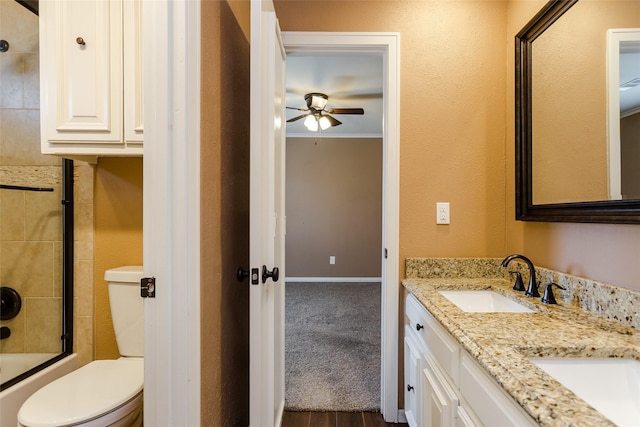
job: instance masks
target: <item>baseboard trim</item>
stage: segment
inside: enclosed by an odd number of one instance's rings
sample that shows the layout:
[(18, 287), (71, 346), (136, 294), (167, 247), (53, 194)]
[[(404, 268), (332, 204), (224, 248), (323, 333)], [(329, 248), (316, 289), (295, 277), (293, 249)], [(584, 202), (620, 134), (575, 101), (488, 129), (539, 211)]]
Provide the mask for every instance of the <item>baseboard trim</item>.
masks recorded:
[(400, 423), (407, 423), (407, 421), (404, 409), (400, 409), (402, 410), (398, 410), (397, 418), (397, 422)]
[(381, 282), (383, 278), (379, 277), (286, 277), (285, 282), (317, 282), (321, 283), (330, 282)]

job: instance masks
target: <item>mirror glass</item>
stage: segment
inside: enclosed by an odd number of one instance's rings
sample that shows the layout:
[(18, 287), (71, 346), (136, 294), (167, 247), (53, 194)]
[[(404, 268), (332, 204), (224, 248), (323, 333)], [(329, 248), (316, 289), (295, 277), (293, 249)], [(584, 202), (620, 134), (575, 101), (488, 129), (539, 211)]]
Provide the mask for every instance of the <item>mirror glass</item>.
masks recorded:
[[(640, 218), (640, 1), (574, 0), (550, 1), (517, 36), (516, 90), (517, 219), (594, 222), (637, 222)], [(607, 218), (606, 212), (614, 203), (618, 214), (626, 215), (629, 209), (634, 210), (635, 219), (619, 221), (615, 217)], [(597, 218), (579, 218), (583, 214), (597, 205)], [(639, 31), (630, 36), (630, 28)], [(544, 217), (553, 210), (554, 217)], [(626, 34), (622, 37), (616, 35), (621, 31)], [(535, 211), (535, 218), (527, 216)]]
[(609, 148), (609, 175), (610, 199), (640, 199), (640, 141), (640, 28), (631, 29), (608, 29), (608, 47), (607, 58), (609, 83), (608, 88), (609, 114), (608, 144)]
[[(609, 183), (609, 158), (607, 114), (607, 31), (612, 28), (640, 27), (640, 2), (630, 1), (579, 1), (533, 42), (532, 54), (532, 158), (533, 204), (597, 201), (619, 199), (621, 194), (611, 194)], [(627, 72), (640, 79), (640, 67)], [(625, 92), (640, 92), (640, 86)], [(609, 76), (618, 81), (620, 76)]]

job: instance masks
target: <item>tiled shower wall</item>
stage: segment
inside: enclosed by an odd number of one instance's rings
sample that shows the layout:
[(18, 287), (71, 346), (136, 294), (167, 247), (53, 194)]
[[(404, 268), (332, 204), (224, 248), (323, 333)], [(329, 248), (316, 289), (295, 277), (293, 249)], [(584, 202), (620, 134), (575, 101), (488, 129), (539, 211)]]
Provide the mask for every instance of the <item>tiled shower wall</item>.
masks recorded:
[[(38, 17), (25, 9), (16, 2), (2, 0), (0, 4), (0, 38), (9, 41), (9, 51), (0, 54), (0, 183), (4, 184), (55, 188), (53, 192), (36, 192), (0, 190), (0, 285), (15, 288), (22, 297), (22, 310), (16, 318), (2, 322), (2, 326), (9, 326), (12, 333), (9, 339), (0, 341), (0, 352), (59, 352), (61, 329), (62, 238), (61, 233), (61, 160), (56, 156), (40, 155)], [(79, 353), (81, 364), (93, 360), (93, 167), (77, 162), (74, 172), (76, 209), (75, 222), (75, 350)]]

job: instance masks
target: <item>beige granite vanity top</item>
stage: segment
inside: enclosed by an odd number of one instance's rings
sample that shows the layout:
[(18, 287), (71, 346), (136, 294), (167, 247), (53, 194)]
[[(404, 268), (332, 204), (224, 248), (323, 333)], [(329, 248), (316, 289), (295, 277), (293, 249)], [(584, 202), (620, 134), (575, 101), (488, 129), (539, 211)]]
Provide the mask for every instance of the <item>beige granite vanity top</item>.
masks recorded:
[[(512, 290), (512, 282), (504, 279), (466, 278), (408, 278), (403, 281), (404, 287), (419, 300), (422, 304), (523, 408), (540, 424), (546, 426), (610, 426), (614, 424), (527, 359), (533, 356), (581, 357), (628, 357), (640, 360), (640, 330), (593, 314), (559, 301), (558, 305), (546, 305), (541, 303), (539, 298), (525, 298), (523, 294)], [(520, 302), (537, 311), (533, 313), (474, 313), (464, 312), (436, 291), (445, 289), (491, 289)]]

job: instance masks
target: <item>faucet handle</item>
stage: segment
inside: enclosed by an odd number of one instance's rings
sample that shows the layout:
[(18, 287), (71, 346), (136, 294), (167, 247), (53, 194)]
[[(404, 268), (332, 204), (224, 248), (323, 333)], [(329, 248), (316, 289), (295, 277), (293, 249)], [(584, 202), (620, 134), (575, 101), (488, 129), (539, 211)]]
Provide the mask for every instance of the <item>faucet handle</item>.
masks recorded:
[(553, 282), (551, 282), (546, 285), (544, 293), (542, 297), (541, 302), (545, 304), (557, 304), (556, 300), (553, 293), (553, 287), (554, 285), (559, 288), (563, 290), (565, 290), (565, 288)]
[(514, 274), (516, 276), (515, 281), (513, 288), (513, 290), (520, 291), (525, 291), (525, 289), (521, 273), (517, 271), (509, 271), (510, 274)]

